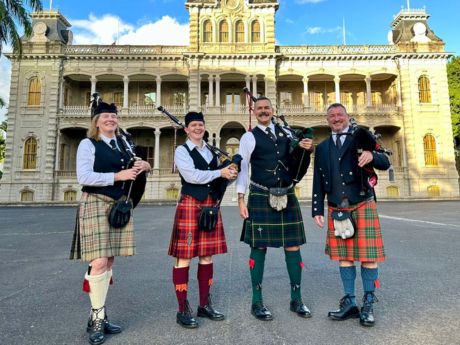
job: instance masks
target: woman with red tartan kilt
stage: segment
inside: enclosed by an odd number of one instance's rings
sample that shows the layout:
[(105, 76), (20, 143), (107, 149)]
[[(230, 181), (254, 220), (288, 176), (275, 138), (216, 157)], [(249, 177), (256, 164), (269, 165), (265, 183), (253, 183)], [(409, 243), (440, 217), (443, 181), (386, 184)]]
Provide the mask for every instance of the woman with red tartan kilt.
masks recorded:
[(113, 228), (108, 221), (108, 213), (114, 201), (122, 197), (125, 193), (124, 185), (126, 181), (135, 180), (138, 175), (151, 169), (148, 162), (140, 160), (135, 162), (132, 168), (126, 169), (131, 156), (127, 153), (128, 144), (119, 135), (117, 109), (114, 104), (109, 104), (94, 100), (91, 115), (91, 126), (88, 132), (88, 138), (83, 139), (79, 145), (77, 152), (77, 178), (82, 187), (83, 193), (77, 213), (77, 220), (71, 250), (70, 259), (79, 259), (90, 263), (84, 278), (83, 290), (88, 293), (91, 304), (91, 312), (87, 325), (90, 345), (98, 345), (104, 343), (106, 334), (114, 334), (122, 332), (120, 327), (108, 321), (105, 305), (107, 293), (112, 281), (112, 272), (115, 256), (131, 256), (135, 254), (134, 230), (132, 217), (126, 226), (119, 228)]
[(219, 196), (220, 184), (236, 179), (238, 172), (232, 167), (219, 168), (219, 163), (216, 155), (208, 149), (203, 140), (205, 132), (205, 121), (202, 113), (190, 112), (185, 115), (185, 131), (188, 137), (187, 141), (176, 149), (174, 161), (180, 173), (182, 186), (180, 198), (177, 207), (168, 254), (176, 258), (175, 266), (173, 268), (173, 281), (178, 302), (178, 311), (176, 315), (176, 320), (178, 324), (186, 328), (198, 328), (198, 323), (193, 316), (187, 297), (189, 277), (189, 267), (192, 258), (199, 257), (197, 276), (199, 288), (200, 301), (197, 312), (197, 316), (219, 321), (224, 319), (224, 315), (213, 308), (210, 293), (210, 288), (213, 282), (213, 270), (212, 255), (227, 253), (227, 248), (220, 210), (217, 224), (214, 230), (207, 232), (200, 230), (198, 221), (201, 208), (215, 205), (218, 201)]
[[(332, 131), (332, 135), (317, 146), (315, 152), (315, 162), (314, 166), (312, 215), (316, 224), (321, 228), (325, 225), (324, 212), (324, 200), (327, 194), (328, 205), (327, 234), (325, 251), (331, 259), (339, 261), (339, 267), (345, 295), (340, 301), (339, 309), (329, 312), (328, 317), (334, 320), (344, 320), (350, 318), (359, 317), (361, 325), (370, 327), (375, 324), (373, 309), (373, 303), (377, 301), (374, 292), (379, 285), (378, 274), (378, 263), (385, 260), (384, 248), (373, 188), (363, 189), (363, 181), (359, 169), (368, 164), (379, 170), (386, 170), (391, 166), (386, 154), (374, 151), (364, 151), (358, 156), (357, 149), (349, 130), (349, 117), (344, 106), (338, 103), (334, 103), (327, 108), (327, 121)], [(361, 311), (357, 307), (355, 295), (356, 261), (361, 262), (361, 274), (364, 293), (363, 304)], [(340, 237), (339, 230), (343, 223), (333, 220), (333, 213), (342, 218), (347, 212), (351, 213), (350, 224), (354, 223), (354, 235), (350, 237), (351, 233)]]

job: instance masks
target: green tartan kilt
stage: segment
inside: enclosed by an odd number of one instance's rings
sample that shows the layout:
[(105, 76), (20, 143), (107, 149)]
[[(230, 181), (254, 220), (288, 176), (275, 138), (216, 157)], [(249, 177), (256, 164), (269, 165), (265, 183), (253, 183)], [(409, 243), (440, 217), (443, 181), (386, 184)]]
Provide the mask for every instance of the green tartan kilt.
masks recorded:
[(77, 213), (75, 229), (70, 254), (70, 259), (78, 259), (89, 262), (97, 258), (117, 256), (131, 256), (135, 254), (135, 244), (133, 222), (133, 216), (125, 227), (119, 229), (111, 227), (108, 222), (108, 215), (110, 208), (115, 201), (111, 198), (101, 194), (83, 193)]
[(300, 208), (298, 201), (292, 188), (288, 193), (288, 202), (287, 207), (283, 210), (277, 211), (269, 205), (269, 193), (251, 185), (248, 200), (248, 206), (249, 218), (244, 220), (242, 232), (241, 236), (241, 240), (253, 247), (261, 248), (272, 247), (288, 247), (301, 245), (306, 243), (305, 231)]

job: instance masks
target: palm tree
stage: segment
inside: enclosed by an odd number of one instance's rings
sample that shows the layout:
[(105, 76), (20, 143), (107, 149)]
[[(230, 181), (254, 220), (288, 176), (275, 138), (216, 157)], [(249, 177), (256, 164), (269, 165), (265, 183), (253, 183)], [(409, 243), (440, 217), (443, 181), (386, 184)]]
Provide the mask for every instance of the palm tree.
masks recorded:
[(21, 56), (22, 50), (22, 46), (20, 36), (18, 33), (16, 23), (20, 26), (24, 28), (24, 32), (25, 36), (30, 36), (32, 29), (31, 21), (25, 6), (29, 7), (34, 11), (42, 11), (42, 4), (41, 0), (0, 0), (0, 55), (2, 51), (2, 45), (10, 43), (15, 51)]

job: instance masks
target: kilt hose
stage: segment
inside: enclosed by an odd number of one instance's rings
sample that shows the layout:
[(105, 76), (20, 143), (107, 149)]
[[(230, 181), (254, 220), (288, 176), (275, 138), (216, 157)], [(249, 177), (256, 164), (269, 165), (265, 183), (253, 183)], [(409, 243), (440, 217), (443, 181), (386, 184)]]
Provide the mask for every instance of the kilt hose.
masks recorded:
[(129, 222), (125, 227), (118, 229), (111, 227), (108, 222), (108, 214), (114, 200), (111, 198), (101, 194), (83, 193), (77, 213), (76, 224), (70, 254), (70, 259), (79, 259), (90, 262), (95, 259), (103, 257), (122, 256), (131, 256), (135, 254), (135, 242), (132, 215)]
[(207, 199), (202, 202), (188, 195), (182, 194), (177, 206), (168, 253), (168, 255), (178, 258), (187, 259), (199, 256), (210, 256), (218, 254), (223, 254), (227, 252), (227, 246), (223, 226), (221, 212), (219, 211), (217, 224), (214, 230), (209, 232), (201, 231), (198, 226), (199, 213), (202, 207), (206, 207), (213, 206), (215, 203), (209, 195)]
[[(328, 207), (328, 228), (326, 242), (325, 253), (329, 255), (332, 260), (358, 261), (363, 262), (379, 262), (385, 260), (384, 246), (380, 228), (380, 224), (377, 212), (376, 202), (373, 200), (363, 202), (348, 208), (342, 208)], [(334, 235), (334, 226), (331, 214), (333, 210), (339, 210), (352, 211), (352, 216), (355, 222), (357, 228), (353, 237), (348, 239), (343, 239)]]
[(288, 247), (301, 245), (306, 243), (305, 231), (300, 208), (298, 201), (293, 189), (289, 190), (287, 207), (281, 211), (277, 211), (269, 205), (269, 192), (251, 185), (250, 187), (247, 206), (250, 217), (244, 220), (243, 227), (240, 240), (255, 248), (278, 247)]

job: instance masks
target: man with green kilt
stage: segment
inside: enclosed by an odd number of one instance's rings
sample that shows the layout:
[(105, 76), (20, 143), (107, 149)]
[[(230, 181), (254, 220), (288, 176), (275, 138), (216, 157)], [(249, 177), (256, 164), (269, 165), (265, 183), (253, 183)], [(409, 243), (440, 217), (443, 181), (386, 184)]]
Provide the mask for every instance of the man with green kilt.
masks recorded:
[[(293, 180), (289, 171), (289, 165), (290, 139), (286, 132), (272, 122), (273, 108), (269, 98), (261, 97), (255, 101), (254, 112), (258, 125), (250, 132), (245, 133), (241, 138), (239, 152), (242, 157), (241, 171), (236, 182), (240, 215), (244, 220), (241, 239), (251, 247), (249, 265), (252, 287), (252, 301), (251, 312), (257, 319), (265, 321), (272, 320), (272, 315), (269, 309), (263, 304), (262, 286), (265, 258), (268, 247), (283, 247), (291, 287), (290, 310), (294, 312), (301, 317), (307, 318), (311, 317), (311, 313), (302, 301), (301, 292), (301, 279), (303, 264), (299, 247), (306, 242), (304, 227), (300, 209), (294, 190)], [(307, 150), (308, 163), (312, 146), (312, 139), (302, 139), (299, 144), (301, 148)], [(249, 186), (248, 205), (245, 204), (244, 196)], [(277, 188), (278, 195), (272, 195), (273, 188)], [(249, 166), (251, 166), (251, 176), (249, 179)]]
[(185, 115), (185, 131), (188, 138), (186, 142), (178, 147), (175, 152), (174, 161), (180, 173), (182, 186), (180, 198), (177, 207), (168, 254), (176, 259), (172, 272), (173, 282), (178, 303), (178, 310), (176, 314), (176, 322), (184, 328), (198, 328), (198, 323), (193, 316), (187, 297), (189, 277), (189, 268), (192, 258), (199, 257), (197, 276), (199, 291), (199, 305), (197, 311), (197, 316), (204, 317), (214, 321), (224, 320), (224, 315), (213, 308), (210, 292), (213, 281), (213, 255), (227, 253), (227, 248), (220, 210), (219, 211), (216, 225), (213, 230), (207, 231), (199, 225), (200, 210), (206, 207), (215, 206), (222, 197), (222, 185), (237, 178), (238, 171), (231, 166), (221, 167), (217, 157), (205, 144), (203, 139), (206, 130), (203, 113), (190, 112)]
[[(345, 295), (340, 301), (339, 310), (330, 311), (328, 315), (332, 320), (342, 320), (359, 317), (361, 326), (374, 326), (373, 303), (377, 301), (374, 294), (375, 288), (379, 286), (377, 262), (384, 261), (385, 257), (373, 186), (368, 184), (361, 168), (365, 166), (382, 170), (387, 170), (390, 166), (388, 158), (384, 153), (374, 151), (364, 151), (358, 155), (357, 140), (350, 129), (349, 117), (343, 104), (336, 103), (329, 106), (327, 112), (327, 122), (332, 131), (332, 135), (317, 146), (315, 153), (312, 205), (312, 215), (316, 224), (321, 228), (325, 225), (324, 212), (324, 200), (327, 194), (328, 207), (327, 232), (325, 253), (329, 255), (331, 259), (339, 261), (340, 274), (342, 281)], [(361, 312), (357, 307), (355, 295), (356, 261), (361, 262), (361, 272), (364, 294)]]
[(150, 166), (147, 162), (142, 160), (136, 161), (132, 167), (128, 169), (127, 165), (131, 158), (127, 151), (127, 144), (119, 135), (117, 110), (115, 105), (94, 101), (91, 116), (91, 124), (87, 137), (80, 142), (77, 152), (77, 177), (83, 192), (77, 214), (77, 220), (72, 245), (70, 258), (89, 262), (89, 266), (83, 280), (83, 291), (89, 294), (91, 305), (91, 311), (87, 326), (89, 334), (89, 342), (94, 345), (102, 344), (105, 340), (105, 335), (121, 333), (120, 327), (108, 321), (105, 305), (106, 298), (109, 286), (112, 282), (112, 269), (115, 256), (131, 256), (135, 254), (134, 234), (132, 217), (127, 225), (121, 228), (113, 228), (108, 221), (108, 213), (113, 203), (124, 195), (124, 184), (128, 181), (136, 179), (137, 175), (150, 170)]

